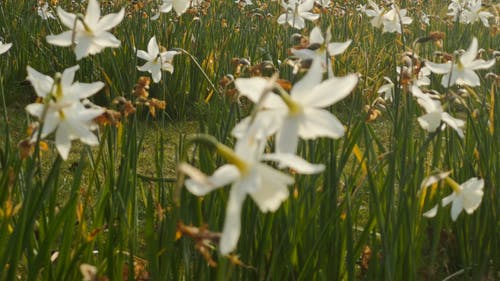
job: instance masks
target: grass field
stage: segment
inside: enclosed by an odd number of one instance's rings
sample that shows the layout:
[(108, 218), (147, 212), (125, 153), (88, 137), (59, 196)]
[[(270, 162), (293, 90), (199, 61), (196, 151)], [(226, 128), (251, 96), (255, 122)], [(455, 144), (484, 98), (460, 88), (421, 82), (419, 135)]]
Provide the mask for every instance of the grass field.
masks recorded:
[(170, 0), (118, 1), (26, 1), (0, 0), (0, 93), (2, 108), (0, 127), (0, 280), (500, 280), (500, 75), (500, 5), (493, 1), (468, 0), (428, 1), (235, 1)]

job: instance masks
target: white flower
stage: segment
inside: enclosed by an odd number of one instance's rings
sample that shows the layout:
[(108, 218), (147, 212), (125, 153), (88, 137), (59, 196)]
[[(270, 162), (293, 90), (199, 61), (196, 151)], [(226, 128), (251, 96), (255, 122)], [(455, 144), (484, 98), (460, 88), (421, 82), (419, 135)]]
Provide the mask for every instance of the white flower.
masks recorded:
[(465, 137), (461, 128), (465, 125), (465, 122), (462, 120), (454, 118), (448, 113), (443, 111), (440, 101), (432, 99), (432, 98), (422, 92), (416, 85), (412, 85), (410, 90), (415, 97), (417, 98), (417, 102), (424, 108), (427, 114), (421, 116), (417, 119), (421, 127), (425, 130), (429, 132), (434, 132), (440, 125), (443, 130), (445, 128), (446, 124), (455, 130), (461, 138)]
[[(48, 35), (46, 38), (48, 43), (58, 46), (70, 46), (74, 43), (75, 47), (74, 51), (78, 60), (89, 55), (97, 54), (107, 47), (115, 48), (120, 46), (120, 41), (108, 31), (120, 23), (124, 16), (125, 12), (123, 8), (117, 13), (112, 13), (100, 18), (100, 8), (97, 0), (89, 0), (85, 17), (81, 20), (77, 15), (69, 13), (58, 7), (57, 12), (62, 24), (71, 29), (57, 35)], [(72, 42), (74, 33), (74, 42)], [(76, 19), (76, 28), (75, 26)]]
[[(302, 139), (313, 139), (320, 137), (341, 138), (344, 134), (344, 128), (340, 121), (327, 110), (323, 109), (339, 101), (349, 95), (356, 85), (358, 80), (357, 74), (353, 74), (343, 77), (333, 77), (325, 81), (321, 82), (322, 78), (321, 62), (315, 59), (309, 71), (304, 78), (295, 84), (291, 91), (291, 96), (285, 93), (281, 93), (282, 100), (272, 93), (267, 95), (263, 104), (264, 111), (258, 113), (257, 118), (260, 116), (272, 116), (276, 121), (271, 127), (277, 130), (276, 143), (276, 151), (279, 153), (289, 153), (294, 154), (297, 148), (299, 135)], [(264, 90), (267, 85), (263, 82), (256, 83), (255, 78), (240, 79), (235, 80), (235, 84), (241, 95), (245, 96), (255, 103), (257, 103), (262, 95), (270, 90)], [(244, 120), (242, 124), (249, 121)]]
[(276, 211), (284, 200), (288, 198), (289, 192), (287, 186), (294, 183), (294, 178), (261, 162), (263, 160), (278, 161), (281, 165), (293, 168), (296, 172), (309, 174), (324, 171), (324, 165), (313, 165), (294, 155), (271, 155), (263, 156), (262, 154), (265, 143), (265, 139), (254, 138), (260, 129), (258, 125), (252, 125), (248, 133), (237, 141), (234, 151), (221, 144), (216, 145), (217, 151), (227, 159), (230, 163), (222, 166), (215, 171), (212, 176), (207, 176), (195, 168), (184, 163), (179, 166), (179, 170), (191, 177), (185, 181), (186, 188), (195, 195), (203, 196), (214, 190), (229, 184), (232, 184), (227, 205), (225, 220), (220, 243), (220, 250), (222, 254), (227, 254), (235, 249), (241, 232), (241, 209), (246, 196), (250, 196), (262, 212)]
[(302, 29), (305, 27), (305, 23), (304, 19), (312, 21), (319, 19), (319, 14), (315, 14), (310, 12), (309, 11), (313, 8), (315, 0), (306, 0), (302, 1), (298, 0), (291, 0), (288, 2), (282, 2), (283, 9), (286, 9), (286, 13), (279, 16), (278, 20), (277, 20), (279, 24), (283, 24), (287, 23), (294, 28), (298, 29)]
[(388, 101), (392, 101), (394, 96), (394, 89), (395, 85), (394, 84), (389, 77), (384, 77), (384, 78), (388, 83), (383, 85), (378, 89), (377, 93), (382, 94), (384, 94), (384, 100)]
[(309, 38), (310, 48), (298, 49), (291, 49), (292, 53), (298, 57), (303, 60), (312, 59), (316, 59), (322, 62), (323, 70), (328, 70), (329, 74), (329, 78), (333, 76), (331, 66), (331, 61), (330, 57), (341, 54), (347, 49), (350, 44), (351, 44), (352, 40), (348, 40), (345, 42), (330, 42), (331, 38), (331, 33), (329, 29), (326, 34), (326, 41), (323, 36), (320, 27), (315, 27), (311, 32)]
[(462, 85), (468, 85), (474, 87), (480, 85), (480, 80), (478, 76), (473, 70), (486, 69), (495, 65), (495, 59), (487, 61), (480, 59), (476, 59), (478, 51), (478, 43), (476, 38), (474, 37), (469, 48), (465, 53), (455, 60), (453, 64), (449, 61), (443, 64), (438, 64), (426, 61), (426, 66), (433, 72), (439, 74), (445, 74), (442, 78), (441, 83), (445, 88), (455, 84)]
[(178, 16), (182, 15), (188, 8), (191, 2), (190, 0), (162, 0), (162, 2), (158, 10), (162, 13), (167, 13), (174, 9)]
[(468, 6), (467, 9), (463, 10), (463, 11), (460, 18), (460, 22), (470, 24), (470, 23), (474, 23), (479, 20), (481, 20), (481, 21), (485, 27), (489, 27), (490, 26), (488, 20), (489, 18), (494, 16), (493, 14), (489, 12), (484, 10), (482, 6), (481, 0), (469, 0)]
[[(56, 132), (55, 141), (57, 150), (63, 159), (67, 159), (71, 145), (71, 141), (75, 139), (79, 139), (84, 143), (91, 145), (96, 145), (99, 143), (97, 138), (91, 131), (94, 127), (93, 119), (105, 111), (99, 108), (86, 108), (81, 102), (81, 100), (93, 95), (99, 91), (105, 84), (101, 82), (85, 83), (73, 82), (75, 73), (80, 67), (77, 65), (67, 69), (62, 74), (56, 74), (55, 80), (51, 77), (40, 73), (29, 66), (27, 68), (28, 74), (27, 78), (31, 83), (37, 95), (43, 99), (45, 103), (34, 103), (27, 106), (26, 109), (30, 114), (38, 118), (42, 121), (43, 125), (40, 138), (44, 138), (55, 130)], [(38, 134), (34, 134), (32, 141), (36, 140)]]
[(422, 24), (423, 23), (425, 25), (429, 26), (430, 24), (430, 19), (429, 15), (425, 14), (427, 13), (421, 12), (421, 16), (420, 20)]
[(0, 43), (0, 54), (2, 54), (6, 52), (12, 47), (12, 43), (6, 43), (4, 44), (1, 40)]
[(383, 32), (391, 32), (389, 33), (397, 32), (401, 34), (402, 32), (402, 26), (400, 25), (407, 25), (413, 22), (411, 18), (406, 16), (407, 10), (405, 9), (400, 9), (395, 5), (393, 4), (391, 10), (384, 14), (383, 19)]
[(328, 8), (330, 6), (331, 2), (331, 0), (315, 0), (315, 2), (323, 8)]
[(402, 33), (402, 29), (401, 24), (406, 25), (411, 23), (412, 19), (406, 16), (407, 10), (405, 9), (400, 9), (395, 5), (393, 3), (391, 10), (387, 11), (383, 8), (379, 8), (377, 4), (370, 0), (368, 3), (371, 9), (363, 9), (364, 13), (371, 18), (371, 25), (377, 28), (383, 26), (383, 32), (395, 32)]
[(50, 9), (47, 1), (43, 5), (39, 5), (37, 8), (37, 12), (40, 17), (44, 20), (52, 19), (56, 19), (56, 18), (53, 13)]
[(367, 16), (372, 18), (371, 21), (370, 21), (373, 27), (378, 28), (383, 25), (383, 18), (385, 11), (386, 13), (385, 9), (381, 8), (375, 3), (373, 1), (369, 0), (368, 3), (369, 7), (372, 9), (368, 9), (364, 6), (360, 7), (360, 11), (364, 12)]
[(149, 40), (147, 48), (147, 52), (142, 50), (138, 50), (137, 55), (138, 57), (147, 61), (143, 66), (138, 67), (138, 70), (143, 71), (147, 71), (152, 74), (153, 82), (158, 83), (161, 79), (161, 70), (167, 71), (173, 73), (174, 69), (172, 63), (174, 56), (179, 53), (176, 51), (166, 51), (160, 53), (159, 48), (155, 36), (154, 36)]
[[(484, 180), (473, 177), (468, 180), (460, 185), (448, 178), (446, 178), (448, 182), (454, 190), (452, 194), (442, 199), (441, 203), (443, 207), (448, 205), (452, 202), (451, 213), (451, 217), (454, 222), (463, 210), (465, 210), (467, 214), (472, 214), (479, 206), (482, 200), (483, 194)], [(423, 214), (426, 217), (433, 217), (437, 214), (438, 205)]]

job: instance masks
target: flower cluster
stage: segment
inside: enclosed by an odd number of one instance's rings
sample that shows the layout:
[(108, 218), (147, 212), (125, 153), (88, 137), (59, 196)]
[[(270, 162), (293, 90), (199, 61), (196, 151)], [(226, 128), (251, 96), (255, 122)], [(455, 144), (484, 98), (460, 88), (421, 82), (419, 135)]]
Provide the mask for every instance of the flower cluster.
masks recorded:
[(458, 21), (465, 24), (472, 24), (480, 20), (485, 27), (490, 27), (489, 18), (494, 17), (494, 15), (487, 10), (487, 8), (483, 7), (481, 0), (452, 0), (448, 7), (448, 15), (452, 17), (454, 21)]

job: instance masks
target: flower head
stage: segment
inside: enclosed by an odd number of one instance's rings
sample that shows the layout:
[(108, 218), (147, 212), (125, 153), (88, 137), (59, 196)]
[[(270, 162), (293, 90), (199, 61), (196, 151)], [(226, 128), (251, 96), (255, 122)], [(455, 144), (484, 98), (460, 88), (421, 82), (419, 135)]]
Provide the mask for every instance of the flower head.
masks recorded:
[(442, 77), (441, 84), (445, 87), (453, 86), (454, 84), (463, 85), (467, 85), (473, 87), (480, 85), (480, 80), (478, 76), (473, 70), (486, 69), (495, 65), (495, 59), (487, 61), (480, 59), (476, 59), (478, 51), (478, 40), (474, 37), (468, 50), (459, 57), (455, 59), (453, 63), (449, 61), (443, 64), (439, 64), (427, 61), (425, 64), (432, 72), (439, 74), (446, 74)]
[[(68, 156), (72, 140), (79, 139), (83, 142), (89, 145), (96, 145), (99, 143), (97, 138), (91, 131), (94, 127), (93, 119), (101, 114), (105, 111), (100, 108), (87, 108), (81, 102), (81, 100), (93, 95), (101, 89), (105, 84), (101, 82), (85, 83), (73, 82), (75, 72), (79, 69), (78, 65), (67, 69), (61, 74), (56, 74), (55, 78), (40, 73), (31, 67), (27, 67), (28, 75), (27, 79), (30, 81), (37, 95), (43, 99), (44, 103), (34, 103), (27, 106), (26, 109), (30, 114), (40, 119), (43, 123), (40, 137), (44, 138), (51, 133), (56, 131), (55, 141), (57, 150), (63, 159), (66, 160)], [(32, 141), (36, 140), (38, 134), (34, 134)]]
[(115, 48), (120, 46), (120, 41), (108, 31), (120, 23), (123, 18), (125, 13), (123, 8), (117, 13), (111, 13), (101, 18), (100, 13), (100, 8), (97, 0), (89, 0), (86, 13), (84, 17), (66, 12), (62, 8), (58, 7), (57, 12), (62, 24), (71, 30), (69, 30), (57, 35), (48, 35), (46, 39), (48, 43), (58, 46), (70, 46), (75, 45), (75, 52), (77, 60), (90, 55), (97, 54), (107, 47)]
[[(334, 77), (322, 82), (322, 69), (320, 60), (314, 60), (310, 69), (303, 79), (296, 83), (292, 89), (290, 95), (281, 90), (279, 97), (272, 93), (269, 93), (262, 104), (264, 110), (258, 113), (257, 118), (264, 118), (268, 120), (276, 120), (270, 127), (269, 134), (277, 130), (276, 143), (276, 152), (281, 153), (295, 153), (298, 145), (298, 138), (313, 139), (320, 137), (341, 138), (344, 134), (344, 128), (340, 121), (327, 110), (323, 109), (341, 100), (351, 93), (358, 81), (357, 74), (351, 74), (344, 77)], [(241, 95), (245, 96), (255, 103), (259, 101), (262, 95), (269, 91), (264, 89), (268, 84), (261, 82), (256, 84), (256, 78), (241, 78), (236, 80), (235, 84)], [(237, 126), (235, 131), (241, 131)], [(248, 122), (244, 119), (241, 124)]]
[(326, 41), (319, 27), (315, 27), (311, 32), (309, 38), (309, 47), (301, 49), (291, 49), (292, 53), (298, 57), (303, 60), (316, 59), (322, 62), (323, 70), (329, 70), (329, 77), (333, 77), (333, 73), (331, 73), (331, 61), (330, 57), (341, 54), (347, 49), (350, 44), (351, 44), (352, 40), (348, 40), (344, 42), (330, 42), (331, 38), (331, 32), (328, 30), (326, 34)]
[(314, 5), (315, 0), (291, 0), (287, 2), (282, 2), (282, 6), (286, 11), (286, 13), (280, 15), (277, 21), (279, 24), (283, 24), (287, 23), (294, 28), (298, 29), (302, 29), (305, 27), (305, 23), (304, 19), (312, 21), (319, 19), (319, 14), (315, 14), (310, 12)]
[(257, 120), (245, 136), (237, 141), (234, 151), (218, 142), (215, 146), (218, 152), (230, 162), (218, 168), (211, 176), (207, 176), (195, 168), (185, 163), (180, 165), (179, 169), (190, 177), (185, 182), (186, 188), (196, 196), (203, 196), (212, 191), (231, 183), (231, 189), (227, 205), (224, 225), (220, 243), (220, 250), (222, 254), (227, 254), (235, 249), (241, 232), (241, 214), (242, 206), (247, 195), (252, 198), (262, 212), (276, 211), (284, 200), (288, 198), (289, 192), (287, 186), (294, 183), (294, 178), (261, 162), (264, 160), (277, 161), (284, 166), (290, 167), (299, 173), (309, 174), (324, 171), (324, 165), (313, 165), (294, 155), (263, 155), (265, 140), (260, 138), (260, 126)]
[[(442, 199), (441, 203), (443, 207), (452, 204), (451, 211), (451, 217), (454, 222), (463, 210), (465, 210), (467, 214), (472, 214), (479, 206), (482, 200), (483, 194), (484, 180), (474, 177), (461, 184), (460, 185), (448, 177), (444, 180), (453, 188), (453, 193), (446, 197)], [(427, 217), (433, 217), (437, 214), (438, 204), (430, 210), (422, 214)]]
[(179, 53), (176, 51), (170, 51), (160, 52), (155, 36), (153, 36), (150, 40), (147, 47), (147, 52), (142, 50), (138, 50), (137, 55), (138, 57), (147, 61), (143, 66), (137, 67), (141, 71), (147, 71), (152, 74), (153, 80), (157, 84), (161, 79), (161, 70), (167, 71), (173, 73), (174, 69), (172, 63), (174, 56)]
[(417, 102), (424, 108), (427, 113), (417, 119), (421, 127), (425, 130), (429, 132), (435, 132), (437, 128), (441, 127), (442, 130), (448, 125), (456, 131), (461, 138), (463, 138), (464, 134), (461, 128), (465, 125), (464, 121), (453, 117), (448, 113), (443, 110), (440, 100), (435, 100), (426, 94), (421, 91), (416, 85), (412, 85), (411, 90), (412, 94), (417, 98)]

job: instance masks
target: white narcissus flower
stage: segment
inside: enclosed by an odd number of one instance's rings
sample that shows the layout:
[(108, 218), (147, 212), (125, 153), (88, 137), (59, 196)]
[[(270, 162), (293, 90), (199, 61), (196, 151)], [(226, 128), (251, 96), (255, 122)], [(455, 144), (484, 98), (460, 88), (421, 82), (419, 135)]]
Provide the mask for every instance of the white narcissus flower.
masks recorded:
[(453, 63), (449, 61), (445, 63), (441, 64), (426, 61), (425, 64), (432, 72), (439, 74), (446, 74), (442, 77), (441, 84), (445, 87), (450, 87), (456, 84), (459, 85), (467, 85), (473, 87), (480, 86), (480, 80), (478, 76), (473, 70), (486, 69), (495, 65), (495, 58), (485, 62), (483, 59), (476, 59), (478, 51), (478, 40), (474, 37), (468, 50), (454, 61)]
[(352, 40), (348, 40), (344, 42), (330, 42), (331, 38), (331, 33), (329, 29), (326, 34), (326, 41), (319, 27), (315, 27), (311, 32), (309, 38), (309, 42), (311, 49), (307, 48), (301, 49), (293, 49), (291, 50), (293, 54), (301, 59), (305, 60), (310, 59), (317, 59), (322, 62), (323, 70), (328, 70), (329, 76), (330, 77), (334, 76), (331, 69), (331, 61), (330, 57), (341, 54), (347, 49), (350, 44), (351, 44)]
[(182, 15), (188, 8), (191, 2), (190, 0), (162, 0), (162, 2), (158, 10), (162, 13), (167, 13), (174, 9), (178, 16)]
[(273, 212), (277, 210), (283, 201), (287, 199), (289, 195), (288, 185), (294, 184), (294, 178), (261, 162), (263, 160), (277, 161), (283, 166), (289, 167), (300, 173), (310, 174), (324, 171), (324, 166), (311, 164), (296, 155), (262, 155), (265, 143), (265, 139), (256, 138), (260, 129), (258, 123), (251, 124), (249, 132), (237, 141), (234, 151), (221, 144), (216, 144), (216, 150), (230, 162), (218, 168), (211, 176), (207, 176), (195, 168), (185, 163), (179, 165), (179, 170), (190, 177), (185, 182), (186, 187), (193, 195), (203, 196), (216, 189), (231, 184), (231, 188), (226, 210), (225, 220), (219, 246), (222, 254), (227, 254), (235, 250), (241, 231), (241, 214), (242, 206), (247, 195), (251, 197), (262, 212)]
[(481, 20), (481, 21), (485, 27), (489, 27), (490, 26), (488, 20), (490, 17), (494, 17), (494, 16), (491, 12), (485, 11), (482, 5), (482, 1), (480, 0), (470, 0), (468, 4), (468, 9), (465, 9), (462, 13), (460, 18), (460, 22), (469, 24), (474, 23), (479, 20)]
[[(120, 46), (121, 42), (113, 35), (107, 31), (120, 23), (124, 17), (125, 11), (123, 7), (118, 13), (112, 13), (100, 18), (100, 8), (97, 0), (89, 0), (85, 17), (81, 20), (77, 15), (69, 13), (58, 7), (57, 12), (62, 24), (70, 29), (58, 35), (48, 35), (46, 38), (47, 42), (54, 45), (66, 47), (75, 44), (74, 51), (78, 60), (89, 55), (93, 55), (101, 52), (104, 48), (109, 47), (115, 48)], [(74, 42), (73, 41), (73, 33), (74, 35)]]
[(377, 93), (379, 94), (383, 94), (384, 101), (385, 100), (391, 102), (393, 102), (392, 101), (394, 97), (394, 88), (395, 86), (391, 79), (388, 77), (384, 77), (384, 81), (385, 79), (388, 83), (383, 85), (378, 89)]
[[(27, 68), (28, 74), (27, 78), (31, 83), (37, 95), (43, 99), (44, 103), (34, 103), (27, 106), (26, 109), (30, 114), (40, 119), (43, 125), (40, 137), (44, 138), (51, 133), (56, 131), (55, 140), (56, 147), (61, 157), (65, 160), (67, 159), (71, 145), (71, 141), (77, 139), (88, 145), (96, 145), (99, 143), (97, 138), (91, 131), (94, 127), (93, 119), (102, 114), (105, 110), (98, 108), (86, 108), (80, 101), (97, 93), (105, 84), (101, 82), (85, 83), (73, 82), (75, 72), (79, 69), (79, 65), (66, 69), (62, 74), (56, 74), (56, 79), (38, 72), (29, 66)], [(37, 134), (34, 134), (32, 141), (37, 140)]]
[(0, 54), (2, 54), (6, 52), (12, 47), (12, 43), (6, 43), (4, 44), (1, 40), (0, 43)]
[(370, 21), (373, 27), (378, 28), (382, 26), (383, 22), (383, 17), (385, 13), (386, 12), (384, 8), (380, 8), (376, 3), (370, 0), (368, 2), (369, 7), (371, 7), (371, 9), (367, 9), (367, 8), (363, 6), (363, 8), (359, 10), (363, 12), (367, 15), (367, 16), (372, 18), (371, 21)]
[(152, 74), (153, 82), (158, 83), (161, 79), (161, 70), (167, 71), (173, 73), (174, 69), (172, 63), (174, 56), (180, 52), (174, 51), (170, 51), (160, 52), (155, 35), (148, 41), (147, 52), (139, 49), (137, 52), (138, 57), (147, 61), (143, 66), (139, 66), (138, 70), (142, 71), (146, 71)]
[(417, 102), (424, 108), (427, 114), (421, 116), (417, 119), (421, 127), (425, 130), (429, 132), (435, 132), (439, 126), (443, 126), (442, 129), (445, 129), (446, 124), (456, 131), (461, 138), (463, 138), (464, 134), (461, 128), (465, 125), (464, 121), (453, 117), (448, 113), (443, 111), (440, 101), (433, 99), (426, 94), (421, 91), (416, 85), (412, 85), (410, 90), (415, 97), (417, 98)]
[[(441, 203), (443, 207), (448, 205), (452, 202), (451, 213), (451, 217), (454, 222), (463, 210), (465, 210), (467, 214), (471, 214), (478, 208), (481, 203), (483, 195), (484, 180), (475, 177), (471, 178), (465, 182), (460, 185), (448, 177), (444, 180), (453, 188), (453, 193), (446, 197), (442, 199)], [(431, 209), (423, 214), (424, 216), (429, 218), (433, 217), (437, 214), (438, 204)]]
[[(343, 136), (345, 130), (341, 122), (327, 110), (323, 108), (334, 104), (349, 95), (357, 84), (358, 78), (356, 74), (351, 74), (344, 77), (333, 77), (322, 82), (322, 76), (321, 61), (314, 60), (310, 69), (303, 79), (297, 82), (291, 90), (291, 94), (281, 93), (281, 99), (272, 93), (267, 96), (262, 104), (264, 111), (258, 113), (256, 119), (262, 114), (272, 115), (276, 122), (271, 127), (277, 130), (276, 143), (276, 149), (277, 153), (288, 153), (295, 154), (297, 148), (299, 136), (303, 139), (313, 139), (321, 137), (339, 138)], [(248, 97), (252, 102), (257, 103), (264, 93), (262, 83), (255, 83), (254, 78), (240, 78), (234, 82), (241, 95)], [(245, 120), (241, 122), (249, 122)], [(268, 133), (272, 133), (271, 129)]]
[(56, 19), (56, 18), (52, 12), (52, 11), (49, 6), (48, 2), (46, 2), (42, 5), (39, 4), (38, 8), (37, 6), (37, 12), (40, 17), (44, 20), (52, 19)]
[(286, 11), (286, 13), (280, 15), (277, 21), (279, 24), (283, 24), (287, 23), (294, 28), (298, 29), (302, 29), (305, 27), (305, 23), (304, 18), (311, 21), (315, 21), (319, 18), (319, 14), (315, 14), (310, 12), (314, 5), (315, 0), (303, 0), (305, 1), (297, 0), (291, 0), (288, 2), (282, 2), (282, 6)]
[(392, 9), (383, 15), (383, 32), (387, 32), (391, 33), (395, 32), (402, 33), (402, 25), (407, 25), (413, 22), (411, 18), (406, 16), (407, 10), (405, 9), (399, 9), (396, 5), (392, 4)]

